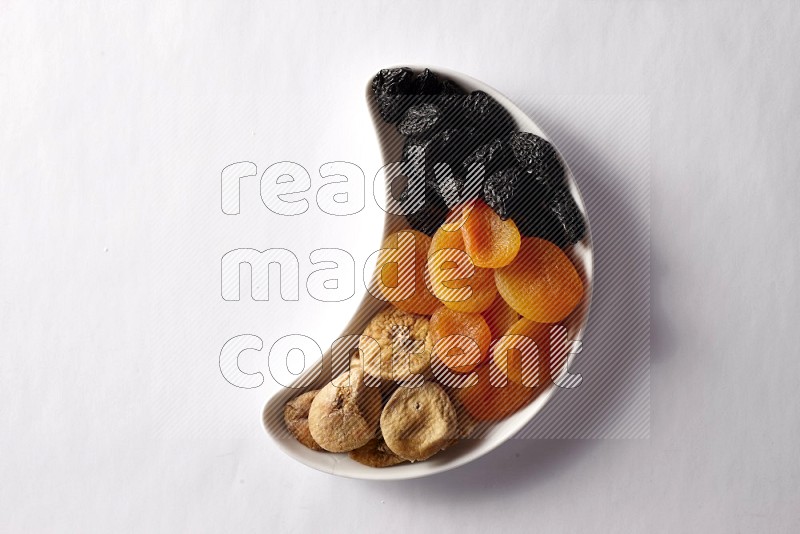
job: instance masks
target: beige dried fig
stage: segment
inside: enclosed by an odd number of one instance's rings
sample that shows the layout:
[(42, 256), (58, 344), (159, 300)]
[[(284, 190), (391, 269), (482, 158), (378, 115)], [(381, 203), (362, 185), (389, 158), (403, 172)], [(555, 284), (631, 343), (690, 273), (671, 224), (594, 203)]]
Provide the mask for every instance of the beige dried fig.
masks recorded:
[(373, 387), (366, 387), (361, 371), (347, 371), (325, 386), (312, 401), (309, 413), (309, 428), (312, 438), (324, 449), (331, 452), (347, 452), (362, 446), (376, 436), (381, 405), (380, 391)]
[(365, 372), (371, 376), (389, 381), (406, 381), (424, 373), (430, 366), (431, 353), (433, 346), (432, 338), (429, 332), (429, 320), (426, 316), (412, 314), (392, 307), (375, 315), (362, 334), (378, 343), (363, 339), (359, 345)]
[(285, 406), (284, 411), (284, 418), (285, 424), (290, 433), (302, 444), (312, 450), (323, 450), (321, 446), (314, 440), (310, 432), (308, 418), (311, 405), (313, 400), (317, 395), (320, 390), (314, 390), (302, 394), (289, 401)]
[(405, 461), (404, 459), (398, 456), (390, 450), (382, 438), (376, 438), (371, 440), (363, 446), (350, 452), (349, 457), (357, 462), (370, 467), (382, 468), (397, 465)]
[(380, 422), (382, 435), (387, 445), (398, 456), (411, 461), (421, 461), (429, 458), (447, 446), (452, 440), (458, 436), (459, 428), (457, 415), (452, 403), (445, 391), (439, 386), (431, 382), (427, 382), (421, 386), (413, 388), (400, 387), (391, 397), (382, 411)]

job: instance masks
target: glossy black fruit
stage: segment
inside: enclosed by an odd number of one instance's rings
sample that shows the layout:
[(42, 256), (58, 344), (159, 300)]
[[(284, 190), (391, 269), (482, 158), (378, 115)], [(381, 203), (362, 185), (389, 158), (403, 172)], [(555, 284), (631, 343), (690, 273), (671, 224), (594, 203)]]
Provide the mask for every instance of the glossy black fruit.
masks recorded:
[(487, 177), (500, 170), (510, 168), (514, 166), (515, 160), (508, 142), (498, 138), (479, 146), (464, 159), (462, 166), (468, 171), (473, 165), (480, 164), (483, 166), (484, 176)]
[(454, 120), (458, 122), (464, 121), (470, 126), (475, 127), (480, 138), (486, 141), (504, 137), (514, 131), (515, 123), (510, 115), (499, 103), (486, 93), (482, 91), (473, 91), (462, 100), (461, 115)]
[(484, 199), (502, 219), (512, 218), (521, 234), (526, 237), (537, 237), (549, 240), (560, 247), (566, 246), (570, 240), (562, 224), (551, 206), (552, 196), (544, 184), (535, 180), (520, 167), (516, 166), (491, 173), (484, 185)]
[(430, 138), (408, 138), (403, 148), (403, 162), (419, 165), (425, 174), (424, 185), (425, 202), (418, 211), (405, 215), (411, 228), (432, 236), (445, 220), (448, 212), (448, 207), (435, 185), (434, 160), (428, 155), (432, 153), (431, 147), (440, 140), (441, 132)]
[[(436, 135), (426, 149), (426, 161), (429, 171), (427, 175), (432, 186), (443, 199), (446, 205), (451, 208), (464, 201), (480, 197), (483, 180), (483, 176), (472, 177), (468, 172), (468, 168), (464, 166), (464, 162), (470, 153), (476, 149), (476, 145), (479, 141), (476, 136), (474, 130), (469, 128), (461, 130), (451, 128), (443, 131)], [(437, 169), (437, 164), (441, 164)]]
[(436, 74), (426, 68), (415, 77), (413, 84), (412, 93), (416, 95), (437, 95), (441, 93), (443, 88), (442, 82)]
[(485, 202), (504, 220), (510, 218), (515, 211), (515, 198), (519, 192), (519, 185), (521, 172), (519, 168), (515, 166), (497, 171), (486, 178), (483, 188), (483, 197)]
[(426, 186), (425, 193), (425, 204), (416, 212), (405, 216), (408, 221), (411, 228), (432, 236), (445, 221), (449, 210), (443, 199), (437, 192)]
[(407, 96), (411, 93), (414, 81), (414, 74), (409, 68), (392, 68), (390, 69), (382, 69), (374, 78), (372, 84), (372, 92), (382, 118), (388, 122), (395, 122), (401, 118), (410, 102)]
[(462, 95), (466, 92), (457, 84), (449, 80), (441, 80), (441, 94), (446, 95)]
[(519, 216), (514, 220), (521, 234), (526, 237), (536, 237), (548, 240), (561, 248), (568, 246), (570, 241), (556, 215), (543, 203), (537, 203), (529, 209), (527, 213)]
[(526, 132), (516, 132), (510, 136), (510, 145), (516, 159), (525, 170), (536, 180), (541, 182), (552, 191), (562, 189), (566, 187), (564, 170), (557, 153), (553, 146), (542, 138), (534, 134)]
[(398, 124), (397, 128), (400, 133), (407, 136), (420, 136), (431, 133), (442, 119), (442, 113), (439, 107), (433, 104), (427, 103), (413, 105), (408, 108), (403, 118)]
[(511, 136), (510, 143), (516, 159), (523, 167), (528, 177), (527, 181), (534, 181), (540, 183), (547, 192), (547, 201), (546, 206), (560, 226), (567, 242), (573, 243), (578, 241), (584, 237), (586, 230), (584, 218), (577, 206), (567, 186), (565, 170), (555, 149), (549, 142), (534, 134), (526, 132), (517, 132)]
[(561, 226), (568, 242), (574, 243), (580, 240), (585, 236), (586, 228), (583, 216), (569, 191), (562, 189), (558, 189), (554, 194), (549, 203), (549, 209), (554, 214)]

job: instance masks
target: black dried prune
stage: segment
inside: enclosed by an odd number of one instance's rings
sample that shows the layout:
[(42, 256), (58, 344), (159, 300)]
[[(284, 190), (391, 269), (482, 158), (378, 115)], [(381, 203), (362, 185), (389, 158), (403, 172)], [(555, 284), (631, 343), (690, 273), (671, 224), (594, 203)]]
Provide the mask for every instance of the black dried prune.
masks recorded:
[(484, 199), (502, 218), (512, 218), (523, 236), (544, 238), (562, 247), (578, 241), (584, 237), (586, 230), (585, 221), (565, 182), (564, 170), (555, 151), (549, 143), (531, 134), (514, 134), (512, 147), (519, 163), (514, 166), (492, 173), (487, 179), (483, 189)]
[(554, 194), (549, 203), (549, 208), (555, 216), (560, 224), (567, 239), (570, 243), (574, 243), (580, 240), (584, 237), (586, 230), (585, 222), (583, 216), (569, 191), (562, 189), (558, 189)]
[(483, 197), (485, 202), (504, 220), (512, 216), (512, 202), (517, 191), (520, 178), (520, 171), (517, 166), (497, 171), (486, 178), (483, 188)]
[(471, 129), (462, 129), (448, 128), (441, 131), (436, 137), (430, 147), (429, 155), (432, 163), (445, 163), (451, 166), (454, 172), (460, 175), (464, 174), (461, 168), (461, 163), (466, 156), (475, 144)]
[(441, 81), (441, 94), (446, 95), (463, 95), (464, 91), (459, 85), (454, 82), (445, 79)]
[(489, 113), (490, 109), (497, 102), (484, 91), (474, 91), (465, 98), (463, 105), (468, 114), (477, 117), (481, 117)]
[(431, 103), (436, 104), (443, 110), (460, 106), (464, 92), (458, 85), (448, 80), (443, 80), (428, 68), (416, 75), (409, 69), (404, 67), (398, 68), (382, 69), (374, 78), (372, 84), (372, 92), (380, 114), (386, 122), (395, 123), (401, 119), (408, 108), (421, 103)]
[(454, 132), (445, 130), (426, 138), (409, 137), (405, 143), (403, 151), (403, 162), (416, 162), (424, 168), (426, 187), (442, 199), (448, 206), (452, 204), (453, 194), (457, 194), (462, 188), (461, 177), (456, 175), (452, 171), (448, 173), (443, 171), (437, 172), (436, 163), (442, 163), (451, 164), (438, 155), (444, 145)]
[(528, 207), (524, 215), (519, 215), (514, 221), (521, 234), (526, 237), (536, 237), (548, 240), (561, 248), (566, 247), (570, 242), (560, 222), (554, 213), (543, 203), (537, 202)]
[(557, 153), (553, 146), (542, 138), (534, 134), (526, 132), (515, 132), (510, 139), (510, 145), (516, 159), (534, 179), (541, 182), (552, 191), (566, 188), (564, 169)]
[(487, 177), (499, 170), (509, 168), (514, 165), (514, 157), (508, 142), (499, 138), (482, 145), (477, 148), (465, 158), (462, 164), (467, 171), (475, 164), (483, 164), (484, 176)]
[(561, 203), (555, 203), (554, 197), (545, 184), (534, 179), (531, 174), (516, 166), (491, 173), (485, 182), (483, 192), (486, 203), (503, 219), (513, 219), (523, 237), (539, 237), (550, 241), (561, 247), (573, 242), (555, 208), (556, 204), (566, 206), (565, 199), (561, 199)]
[(418, 154), (424, 155), (427, 148), (429, 146), (437, 139), (438, 135), (437, 136), (425, 137), (426, 138), (409, 137), (405, 140), (402, 153), (402, 161), (409, 161)]
[(409, 99), (406, 95), (410, 94), (413, 86), (414, 74), (409, 68), (398, 68), (382, 69), (374, 78), (372, 82), (372, 91), (382, 118), (388, 122), (395, 122), (400, 119), (409, 103)]
[(515, 123), (509, 113), (494, 99), (483, 91), (475, 91), (464, 97), (462, 104), (462, 112), (456, 121), (465, 121), (470, 125), (476, 127), (478, 135), (483, 139), (489, 140), (504, 136), (514, 131)]
[(464, 155), (464, 146), (468, 144), (469, 133), (451, 129), (445, 129), (437, 132), (431, 136), (422, 138), (412, 137), (407, 138), (403, 150), (403, 162), (416, 162), (424, 168), (426, 188), (437, 196), (437, 217), (441, 216), (438, 205), (440, 199), (447, 208), (452, 208), (457, 204), (466, 200), (481, 197), (482, 180), (467, 182), (467, 175), (459, 161)]
[[(570, 192), (566, 180), (566, 172), (554, 147), (544, 139), (534, 134), (526, 132), (517, 132), (511, 136), (510, 143), (516, 159), (523, 166), (526, 176), (525, 183), (533, 182), (541, 184), (546, 193), (547, 199), (544, 208), (551, 213), (554, 219), (560, 227), (565, 240), (569, 243), (574, 243), (583, 238), (586, 232), (585, 221)], [(552, 225), (548, 222), (548, 231)]]
[[(473, 129), (469, 128), (464, 130), (452, 129), (444, 130), (435, 138), (427, 152), (427, 160), (434, 172), (431, 173), (434, 187), (444, 200), (447, 205), (452, 208), (459, 203), (476, 198), (481, 196), (484, 175), (474, 176), (469, 173), (469, 168), (463, 164), (470, 153), (476, 149), (476, 145), (479, 141)], [(444, 164), (448, 167), (440, 167), (436, 173), (436, 163)]]
[(462, 130), (471, 130), (473, 136), (476, 141), (467, 155), (480, 145), (496, 139), (505, 137), (514, 131), (514, 121), (505, 109), (494, 99), (482, 91), (474, 91), (466, 96), (456, 95), (454, 102), (450, 102), (445, 111), (445, 116), (448, 126)]
[(425, 201), (422, 207), (414, 213), (405, 216), (408, 221), (411, 228), (424, 233), (427, 235), (432, 236), (445, 221), (449, 210), (443, 199), (431, 188), (426, 185), (425, 192)]
[(465, 96), (463, 89), (454, 83), (448, 80), (442, 80), (441, 85), (441, 92), (435, 96), (419, 97), (425, 99), (430, 102), (436, 103), (443, 112), (443, 115), (448, 122), (454, 124), (458, 121), (450, 120), (459, 116), (462, 112), (461, 106)]
[(441, 112), (438, 106), (428, 103), (414, 105), (408, 108), (403, 118), (400, 122), (397, 127), (400, 133), (407, 136), (420, 136), (432, 131), (441, 118)]
[(416, 76), (413, 83), (412, 93), (416, 95), (437, 95), (441, 93), (443, 88), (442, 83), (438, 76), (427, 68)]
[(422, 166), (425, 178), (424, 183), (424, 191), (425, 197), (423, 205), (415, 212), (406, 215), (407, 220), (412, 228), (432, 236), (446, 219), (449, 208), (435, 186), (434, 161), (428, 156), (432, 151), (431, 147), (441, 138), (441, 133), (431, 138), (421, 139), (412, 137), (407, 139), (403, 149), (403, 162)]
[(451, 168), (440, 168), (434, 171), (436, 176), (433, 186), (434, 190), (443, 200), (448, 209), (453, 207), (462, 201), (465, 194), (464, 190), (465, 186), (465, 179), (453, 173)]

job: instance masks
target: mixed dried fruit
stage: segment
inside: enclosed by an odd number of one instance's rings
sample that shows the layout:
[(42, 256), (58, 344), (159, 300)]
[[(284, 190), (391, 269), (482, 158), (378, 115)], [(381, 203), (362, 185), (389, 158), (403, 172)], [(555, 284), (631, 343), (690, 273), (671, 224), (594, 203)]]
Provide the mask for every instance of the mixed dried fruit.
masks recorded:
[(350, 459), (371, 467), (389, 467), (406, 462), (423, 461), (473, 434), (480, 423), (507, 418), (529, 404), (561, 371), (568, 355), (566, 337), (556, 338), (552, 333), (576, 314), (584, 313), (585, 289), (581, 274), (568, 255), (570, 247), (586, 237), (586, 224), (572, 194), (559, 153), (544, 139), (529, 132), (517, 132), (511, 115), (495, 100), (483, 91), (466, 92), (456, 84), (427, 69), (417, 73), (407, 68), (383, 69), (372, 82), (373, 101), (380, 116), (404, 138), (403, 160), (423, 168), (425, 201), (421, 209), (406, 216), (407, 227), (387, 235), (373, 280), (374, 295), (388, 305), (371, 319), (362, 333), (350, 369), (319, 390), (306, 392), (287, 403), (284, 414), (287, 429), (300, 443), (313, 450), (349, 453)]

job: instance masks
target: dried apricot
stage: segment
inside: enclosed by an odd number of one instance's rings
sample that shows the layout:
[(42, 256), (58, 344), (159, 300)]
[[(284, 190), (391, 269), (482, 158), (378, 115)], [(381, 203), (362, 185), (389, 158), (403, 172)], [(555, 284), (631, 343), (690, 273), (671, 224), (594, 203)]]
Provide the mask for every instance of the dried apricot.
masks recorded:
[(495, 341), (490, 350), (491, 359), (492, 379), (496, 384), (504, 384), (506, 378), (515, 383), (531, 387), (543, 386), (548, 384), (561, 368), (565, 361), (568, 353), (566, 339), (566, 329), (560, 324), (536, 323), (523, 318), (509, 328), (505, 335)]
[(499, 338), (515, 323), (520, 319), (520, 315), (506, 303), (502, 296), (498, 294), (495, 298), (490, 307), (485, 310), (482, 315), (490, 329), (493, 339)]
[(465, 250), (461, 231), (450, 231), (451, 226), (447, 222), (433, 235), (428, 258), (428, 274), (432, 292), (444, 305), (453, 310), (468, 313), (480, 313), (490, 306), (497, 293), (492, 270), (476, 267)]
[(424, 315), (431, 315), (439, 305), (439, 300), (430, 293), (427, 282), (427, 256), (431, 243), (431, 238), (420, 232), (408, 229), (396, 232), (387, 236), (380, 252), (373, 282), (382, 298), (391, 302), (399, 309), (409, 313)]
[[(461, 373), (470, 372), (486, 359), (491, 341), (491, 333), (486, 322), (480, 314), (458, 312), (442, 306), (432, 315), (429, 326), (430, 333), (434, 347), (434, 357), (454, 372)], [(470, 345), (458, 344), (458, 338), (449, 336), (462, 336), (474, 342), (472, 346), (478, 350), (468, 350)]]
[(582, 299), (584, 291), (581, 279), (572, 263), (560, 248), (548, 241), (537, 238), (523, 238), (519, 253), (512, 263), (494, 271), (497, 288), (505, 301), (515, 310), (528, 320), (544, 323), (552, 323), (560, 321), (569, 315)]
[(479, 421), (494, 421), (503, 419), (516, 412), (529, 403), (541, 392), (543, 388), (529, 388), (510, 381), (504, 386), (496, 386), (491, 383), (490, 376), (490, 366), (483, 365), (474, 371), (479, 376), (475, 385), (468, 387), (457, 389), (454, 395), (457, 402), (475, 419)]
[(515, 224), (511, 219), (503, 220), (483, 200), (476, 200), (471, 202), (465, 211), (465, 215), (461, 229), (466, 251), (470, 256), (476, 266), (486, 268), (498, 268), (506, 266), (513, 261), (519, 251), (521, 242), (520, 234)]

